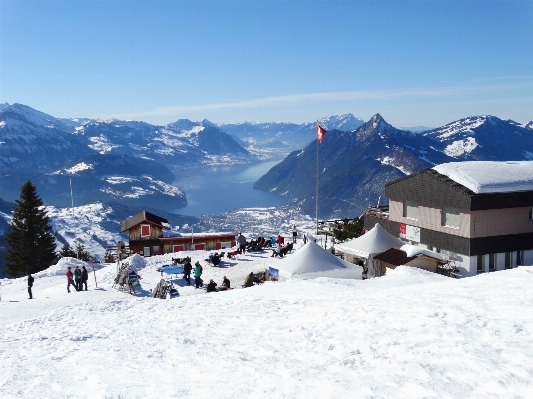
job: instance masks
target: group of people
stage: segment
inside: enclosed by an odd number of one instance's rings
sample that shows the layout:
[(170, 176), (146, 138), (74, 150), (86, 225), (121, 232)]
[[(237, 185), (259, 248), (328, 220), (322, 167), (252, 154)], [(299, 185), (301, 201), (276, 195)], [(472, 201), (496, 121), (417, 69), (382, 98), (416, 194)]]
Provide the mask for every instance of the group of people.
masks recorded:
[(284, 256), (293, 249), (293, 243), (288, 243), (282, 246), (282, 244), (277, 244), (274, 248), (271, 257), (273, 257), (277, 256), (282, 257)]
[(262, 273), (260, 277), (255, 275), (253, 272), (249, 272), (251, 273), (245, 278), (244, 282), (243, 287), (246, 288), (253, 286), (255, 284), (261, 284), (265, 282), (266, 280), (266, 273)]
[(221, 287), (218, 287), (218, 284), (212, 279), (210, 279), (210, 281), (207, 285), (206, 293), (221, 291), (226, 290), (230, 290), (231, 288), (231, 284), (229, 279), (225, 276), (223, 278), (223, 282)]
[(88, 272), (84, 265), (80, 271), (79, 266), (75, 266), (74, 274), (69, 265), (66, 275), (68, 281), (67, 288), (67, 292), (70, 293), (70, 286), (73, 285), (76, 291), (82, 291), (84, 286), (84, 290), (87, 291)]

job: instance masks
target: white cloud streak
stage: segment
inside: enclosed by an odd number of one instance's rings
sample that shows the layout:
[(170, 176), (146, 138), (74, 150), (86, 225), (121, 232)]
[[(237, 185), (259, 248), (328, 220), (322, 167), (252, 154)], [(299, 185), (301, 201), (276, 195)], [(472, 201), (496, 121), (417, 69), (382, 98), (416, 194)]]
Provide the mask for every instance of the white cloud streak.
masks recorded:
[(395, 90), (357, 91), (313, 93), (278, 96), (247, 100), (228, 102), (193, 105), (179, 105), (160, 107), (151, 110), (129, 113), (106, 115), (99, 115), (103, 119), (111, 118), (126, 119), (132, 119), (149, 116), (173, 116), (213, 110), (232, 109), (260, 108), (282, 106), (290, 104), (302, 104), (314, 102), (324, 102), (370, 100), (390, 100), (411, 97), (424, 97), (453, 96), (471, 94), (476, 92), (485, 91), (510, 89), (518, 87), (524, 87), (524, 81), (520, 85), (514, 84), (492, 86), (478, 85), (472, 85), (438, 88)]

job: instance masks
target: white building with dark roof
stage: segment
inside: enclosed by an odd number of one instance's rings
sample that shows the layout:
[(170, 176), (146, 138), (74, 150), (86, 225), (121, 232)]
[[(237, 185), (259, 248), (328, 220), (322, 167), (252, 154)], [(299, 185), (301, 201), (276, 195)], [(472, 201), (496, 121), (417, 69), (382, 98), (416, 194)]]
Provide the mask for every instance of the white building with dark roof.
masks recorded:
[(488, 162), (478, 161), (442, 164), (385, 184), (385, 193), (389, 199), (389, 218), (365, 214), (365, 229), (369, 229), (379, 222), (387, 231), (406, 242), (440, 252), (443, 256), (455, 261), (462, 276), (467, 276), (514, 267), (525, 264), (533, 264), (533, 161), (501, 162)]

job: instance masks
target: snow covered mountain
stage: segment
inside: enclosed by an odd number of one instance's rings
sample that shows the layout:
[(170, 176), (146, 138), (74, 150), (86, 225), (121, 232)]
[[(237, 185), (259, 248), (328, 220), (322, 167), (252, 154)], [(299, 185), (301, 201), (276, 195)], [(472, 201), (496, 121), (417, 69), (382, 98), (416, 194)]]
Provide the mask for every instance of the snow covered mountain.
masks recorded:
[[(368, 204), (375, 204), (384, 193), (384, 184), (389, 181), (441, 163), (466, 160), (522, 160), (533, 159), (533, 129), (512, 121), (504, 121), (494, 117), (473, 117), (460, 120), (422, 134), (418, 134), (394, 128), (379, 115), (377, 114), (357, 129), (350, 132), (328, 131), (319, 150), (319, 217), (351, 217), (360, 215)], [(302, 208), (305, 213), (313, 214), (315, 210), (316, 158), (316, 144), (312, 143), (300, 151), (295, 151), (256, 182), (254, 188), (287, 195)]]
[(230, 136), (208, 121), (204, 124), (185, 120), (179, 120), (166, 126), (155, 126), (144, 122), (112, 120), (105, 121), (88, 119), (59, 119), (21, 104), (1, 104), (0, 110), (0, 196), (8, 201), (18, 198), (20, 186), (29, 178), (35, 183), (45, 203), (66, 207), (70, 195), (69, 181), (72, 176), (78, 188), (74, 193), (78, 202), (97, 201), (118, 201), (128, 204), (153, 204), (174, 209), (186, 205), (185, 193), (173, 186), (174, 176), (171, 170), (196, 165), (210, 165), (251, 163), (257, 159), (241, 146)]
[[(272, 153), (282, 154), (302, 148), (314, 139), (316, 130), (316, 122), (300, 124), (277, 122), (245, 122), (234, 124), (221, 124), (220, 128), (226, 132), (235, 136), (247, 144), (247, 148), (250, 152), (255, 153), (260, 149), (263, 151), (266, 149), (270, 149)], [(324, 127), (329, 130), (351, 131), (357, 128), (363, 124), (362, 120), (353, 116), (352, 114), (340, 115), (325, 117), (318, 121)]]
[(522, 125), (510, 120), (502, 120), (494, 116), (475, 116), (461, 119), (436, 129), (423, 133), (423, 135), (435, 141), (435, 148), (458, 160), (495, 160), (499, 161), (508, 160), (518, 160), (533, 159), (533, 123)]

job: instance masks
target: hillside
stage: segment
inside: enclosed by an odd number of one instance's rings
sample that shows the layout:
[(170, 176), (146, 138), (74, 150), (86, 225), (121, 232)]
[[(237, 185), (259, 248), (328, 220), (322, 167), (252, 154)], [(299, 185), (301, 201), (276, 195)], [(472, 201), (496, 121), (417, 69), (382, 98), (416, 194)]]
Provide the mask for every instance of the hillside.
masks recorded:
[[(503, 121), (494, 117), (473, 117), (454, 122), (443, 127), (420, 134), (394, 128), (377, 114), (360, 127), (350, 132), (328, 131), (318, 150), (319, 178), (319, 218), (360, 216), (369, 204), (376, 204), (379, 198), (384, 196), (384, 184), (411, 173), (443, 163), (467, 160), (527, 160), (533, 157), (533, 129), (512, 121)], [(312, 142), (302, 150), (293, 152), (255, 183), (253, 188), (288, 195), (306, 214), (314, 214), (316, 207), (316, 142)], [(387, 198), (382, 198), (383, 204)]]

